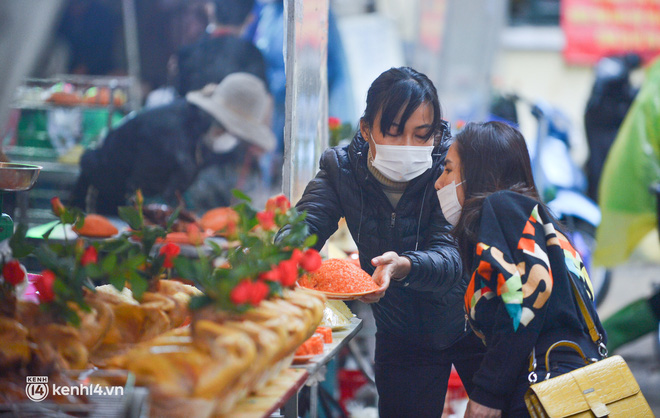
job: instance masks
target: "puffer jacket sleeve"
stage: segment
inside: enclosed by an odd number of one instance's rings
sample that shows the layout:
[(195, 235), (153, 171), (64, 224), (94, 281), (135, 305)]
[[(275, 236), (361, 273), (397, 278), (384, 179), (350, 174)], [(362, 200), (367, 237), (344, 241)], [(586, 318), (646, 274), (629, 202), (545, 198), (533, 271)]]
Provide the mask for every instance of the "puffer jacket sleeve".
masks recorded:
[(450, 226), (443, 216), (437, 199), (432, 195), (432, 214), (427, 232), (428, 238), (426, 251), (410, 251), (400, 254), (411, 260), (411, 271), (405, 279), (399, 282), (393, 282), (397, 285), (406, 286), (413, 290), (437, 292), (444, 294), (454, 289), (462, 284), (462, 265), (459, 253), (454, 238), (449, 234)]
[(305, 220), (309, 228), (309, 233), (317, 235), (317, 241), (314, 248), (320, 250), (328, 239), (338, 228), (338, 223), (343, 214), (340, 203), (337, 187), (340, 182), (340, 170), (337, 150), (328, 148), (323, 154), (320, 161), (320, 168), (315, 178), (309, 182), (301, 198), (295, 206), (298, 211), (307, 213)]

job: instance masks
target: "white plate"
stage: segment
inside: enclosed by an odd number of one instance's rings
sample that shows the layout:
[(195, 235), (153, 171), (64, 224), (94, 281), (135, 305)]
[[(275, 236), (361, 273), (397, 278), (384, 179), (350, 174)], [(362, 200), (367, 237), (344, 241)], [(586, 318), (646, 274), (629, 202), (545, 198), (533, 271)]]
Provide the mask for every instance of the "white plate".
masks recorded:
[(293, 363), (295, 364), (306, 363), (310, 361), (312, 359), (322, 354), (313, 354), (311, 355), (294, 355), (293, 359)]
[(325, 295), (327, 299), (334, 300), (354, 300), (359, 298), (363, 296), (371, 294), (379, 290), (379, 289), (369, 291), (352, 293), (339, 293), (323, 291), (321, 290), (308, 288), (297, 283), (296, 283), (298, 287), (305, 288), (303, 289), (314, 291)]

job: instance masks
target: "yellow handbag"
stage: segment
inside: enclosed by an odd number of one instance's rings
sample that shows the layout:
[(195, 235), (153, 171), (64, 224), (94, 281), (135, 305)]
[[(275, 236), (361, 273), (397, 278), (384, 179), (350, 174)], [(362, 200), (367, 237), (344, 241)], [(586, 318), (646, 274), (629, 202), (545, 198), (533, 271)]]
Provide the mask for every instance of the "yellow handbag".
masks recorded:
[[(545, 357), (546, 377), (542, 382), (536, 383), (536, 357), (533, 349), (530, 359), (530, 371), (529, 380), (531, 384), (524, 397), (525, 402), (531, 417), (629, 417), (655, 417), (644, 397), (636, 380), (622, 357), (617, 355), (607, 358), (607, 350), (573, 278), (569, 275), (574, 295), (588, 328), (591, 339), (597, 346), (603, 360), (587, 359), (579, 345), (571, 341), (558, 341), (547, 350)], [(585, 362), (585, 366), (564, 374), (551, 378), (550, 367), (550, 353), (556, 347), (568, 347), (574, 349)]]
[(549, 348), (545, 357), (546, 370), (550, 370), (550, 353), (554, 348), (563, 346), (572, 348), (579, 353), (587, 365), (567, 373), (531, 385), (524, 398), (531, 417), (650, 417), (654, 416), (633, 375), (622, 357), (617, 355), (598, 361), (594, 361), (587, 359), (578, 345), (570, 341), (559, 341)]

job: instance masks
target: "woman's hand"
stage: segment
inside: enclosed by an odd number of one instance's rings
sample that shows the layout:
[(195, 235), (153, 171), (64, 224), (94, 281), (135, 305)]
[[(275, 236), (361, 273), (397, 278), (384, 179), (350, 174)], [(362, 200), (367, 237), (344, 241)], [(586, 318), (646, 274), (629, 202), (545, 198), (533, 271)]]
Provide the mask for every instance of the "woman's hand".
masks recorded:
[(474, 401), (470, 400), (467, 405), (466, 411), (464, 417), (467, 418), (500, 418), (502, 414), (500, 410), (487, 407)]
[(365, 303), (374, 303), (379, 301), (384, 295), (389, 285), (392, 278), (398, 279), (407, 276), (411, 269), (411, 261), (406, 257), (402, 257), (393, 251), (389, 251), (380, 256), (373, 258), (371, 261), (376, 268), (372, 276), (372, 280), (381, 287), (375, 292), (359, 299)]

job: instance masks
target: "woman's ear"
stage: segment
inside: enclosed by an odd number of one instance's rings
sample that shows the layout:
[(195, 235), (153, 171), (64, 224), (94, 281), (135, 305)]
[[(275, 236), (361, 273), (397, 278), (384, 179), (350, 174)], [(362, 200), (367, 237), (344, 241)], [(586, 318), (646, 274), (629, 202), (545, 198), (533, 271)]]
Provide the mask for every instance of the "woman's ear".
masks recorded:
[(367, 141), (369, 141), (370, 137), (369, 132), (370, 134), (370, 129), (367, 122), (363, 117), (361, 120), (360, 118), (360, 129), (362, 137)]

